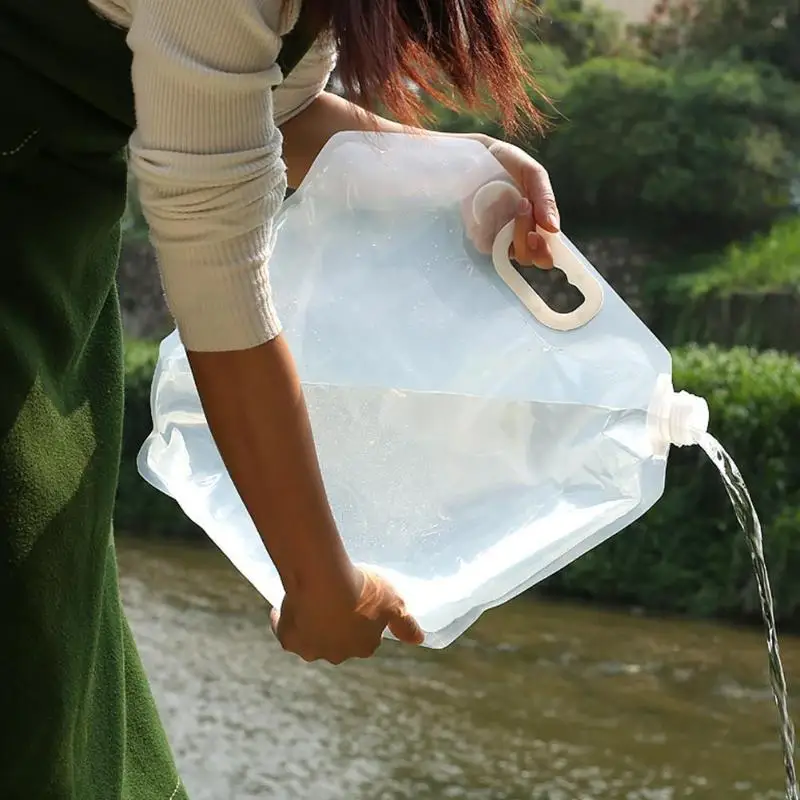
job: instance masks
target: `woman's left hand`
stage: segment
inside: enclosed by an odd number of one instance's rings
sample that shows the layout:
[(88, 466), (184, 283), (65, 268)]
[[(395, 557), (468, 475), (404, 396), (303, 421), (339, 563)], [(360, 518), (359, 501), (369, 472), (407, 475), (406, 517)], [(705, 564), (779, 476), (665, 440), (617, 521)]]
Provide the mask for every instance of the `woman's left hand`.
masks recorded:
[(488, 142), (489, 151), (509, 174), (523, 196), (519, 202), (510, 192), (502, 196), (488, 211), (487, 217), (478, 224), (472, 215), (470, 202), (465, 207), (468, 234), (474, 246), (483, 254), (490, 254), (494, 237), (509, 220), (515, 218), (515, 229), (511, 255), (520, 266), (536, 266), (543, 269), (553, 268), (553, 256), (546, 238), (537, 231), (537, 227), (552, 234), (560, 231), (560, 218), (553, 191), (548, 174), (543, 166), (517, 146), (498, 140)]

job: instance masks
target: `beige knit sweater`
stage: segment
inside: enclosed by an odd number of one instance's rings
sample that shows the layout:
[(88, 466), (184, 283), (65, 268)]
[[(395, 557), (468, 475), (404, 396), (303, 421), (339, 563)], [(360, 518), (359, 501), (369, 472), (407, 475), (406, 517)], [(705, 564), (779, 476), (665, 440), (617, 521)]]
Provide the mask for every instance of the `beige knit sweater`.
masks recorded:
[(166, 296), (186, 347), (202, 351), (242, 349), (264, 343), (281, 330), (271, 301), (267, 267), (274, 240), (273, 219), (287, 189), (279, 125), (304, 109), (322, 92), (335, 62), (334, 48), (321, 39), (285, 81), (276, 62), (283, 36), (296, 22), (300, 0), (291, 0), (285, 10), (283, 0), (88, 0), (99, 13), (128, 29), (127, 42), (133, 54), (132, 78), (135, 96), (137, 126), (130, 142), (132, 165), (158, 257)]

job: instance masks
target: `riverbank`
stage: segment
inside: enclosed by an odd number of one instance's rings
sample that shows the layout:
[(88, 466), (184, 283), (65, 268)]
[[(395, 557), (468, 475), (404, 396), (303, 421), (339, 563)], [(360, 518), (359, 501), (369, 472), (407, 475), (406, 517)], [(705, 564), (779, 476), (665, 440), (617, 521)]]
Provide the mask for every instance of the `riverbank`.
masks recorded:
[[(714, 467), (696, 447), (671, 453), (665, 496), (644, 518), (540, 585), (537, 591), (550, 596), (572, 598), (610, 606), (640, 607), (651, 612), (760, 623), (758, 599), (745, 542)], [(737, 350), (691, 347), (674, 351), (675, 384), (709, 399), (713, 432), (739, 463), (764, 525), (766, 555), (776, 601), (778, 622), (782, 630), (800, 630), (800, 491), (800, 448), (793, 444), (800, 442), (800, 360), (791, 356)], [(153, 343), (129, 342), (126, 354), (126, 420), (117, 517), (118, 528), (166, 537), (206, 540), (173, 502), (148, 486), (135, 471), (135, 455), (151, 428), (149, 390), (158, 348)]]

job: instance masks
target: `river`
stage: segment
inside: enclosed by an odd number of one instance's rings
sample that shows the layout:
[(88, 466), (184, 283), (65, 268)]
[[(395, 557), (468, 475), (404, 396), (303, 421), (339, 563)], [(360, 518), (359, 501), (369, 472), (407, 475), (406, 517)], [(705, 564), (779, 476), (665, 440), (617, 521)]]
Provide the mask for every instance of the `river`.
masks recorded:
[[(266, 605), (214, 549), (122, 537), (118, 541), (123, 595), (191, 800), (679, 800), (782, 800), (783, 775), (774, 708), (767, 683), (766, 652), (761, 631), (607, 611), (522, 598), (490, 613), (446, 651), (424, 651), (386, 643), (375, 659), (338, 666), (305, 665), (283, 652), (270, 635)], [(782, 636), (782, 650), (791, 691), (800, 685), (800, 639)]]

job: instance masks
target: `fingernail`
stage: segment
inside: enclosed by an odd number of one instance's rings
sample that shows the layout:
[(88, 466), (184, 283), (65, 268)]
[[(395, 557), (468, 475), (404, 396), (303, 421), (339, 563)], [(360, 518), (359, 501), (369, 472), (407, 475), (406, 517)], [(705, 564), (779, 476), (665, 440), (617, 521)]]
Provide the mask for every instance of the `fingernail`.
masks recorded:
[(557, 216), (551, 213), (547, 217), (547, 222), (550, 227), (557, 231), (559, 230), (560, 226), (560, 222)]
[(540, 240), (538, 235), (532, 231), (527, 234), (527, 244), (530, 250), (534, 250), (538, 249), (539, 244)]
[(531, 212), (531, 205), (528, 199), (523, 197), (520, 201), (518, 207), (518, 216), (528, 216)]

